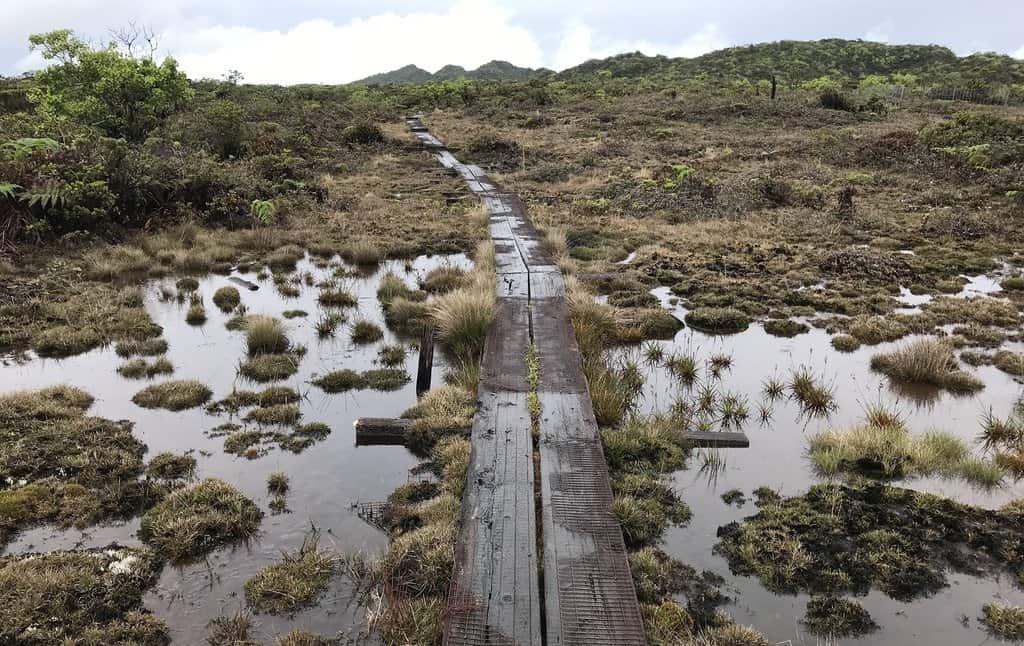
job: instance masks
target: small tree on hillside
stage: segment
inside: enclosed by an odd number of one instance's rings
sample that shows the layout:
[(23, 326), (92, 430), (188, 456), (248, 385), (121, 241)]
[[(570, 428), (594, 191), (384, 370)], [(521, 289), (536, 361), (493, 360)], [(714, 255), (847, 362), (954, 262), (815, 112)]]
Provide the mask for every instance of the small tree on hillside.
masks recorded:
[(102, 48), (94, 48), (66, 29), (30, 36), (30, 48), (52, 64), (36, 76), (38, 84), (28, 95), (39, 113), (57, 129), (63, 131), (66, 123), (71, 122), (97, 128), (108, 136), (138, 141), (169, 115), (185, 106), (193, 98), (193, 91), (185, 74), (178, 70), (176, 61), (169, 57), (158, 64), (151, 55), (133, 57), (130, 50), (112, 43)]

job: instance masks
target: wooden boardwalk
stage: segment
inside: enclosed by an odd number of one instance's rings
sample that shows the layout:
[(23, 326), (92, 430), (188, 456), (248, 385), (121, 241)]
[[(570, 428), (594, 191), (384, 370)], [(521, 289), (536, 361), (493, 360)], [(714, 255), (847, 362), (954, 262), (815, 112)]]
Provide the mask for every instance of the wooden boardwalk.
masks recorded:
[[(478, 167), (460, 163), (442, 143), (430, 134), (418, 117), (410, 117), (407, 125), (447, 170), (460, 175), (488, 209), (490, 234), (496, 249), (498, 315), (486, 339), (478, 397), (478, 411), (471, 434), (472, 450), (446, 621), (444, 644), (499, 645), (538, 644), (595, 646), (645, 644), (644, 633), (621, 530), (611, 511), (613, 499), (606, 465), (569, 314), (563, 278), (546, 254), (518, 196), (503, 190)], [(543, 583), (538, 583), (538, 556), (531, 421), (528, 408), (527, 349), (535, 344), (540, 364), (539, 472), (542, 508)]]

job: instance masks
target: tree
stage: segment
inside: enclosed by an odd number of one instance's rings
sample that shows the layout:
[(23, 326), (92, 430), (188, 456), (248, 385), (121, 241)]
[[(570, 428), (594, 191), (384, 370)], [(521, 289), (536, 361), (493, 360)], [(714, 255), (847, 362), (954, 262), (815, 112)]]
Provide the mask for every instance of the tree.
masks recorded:
[(66, 29), (30, 36), (30, 46), (53, 64), (36, 76), (38, 84), (29, 94), (29, 100), (36, 106), (37, 112), (59, 131), (63, 131), (69, 122), (96, 128), (108, 136), (136, 141), (141, 140), (167, 116), (184, 107), (192, 98), (194, 93), (186, 76), (178, 70), (176, 61), (169, 57), (158, 64), (150, 54), (139, 57), (132, 56), (132, 48), (111, 43), (104, 48), (93, 48)]

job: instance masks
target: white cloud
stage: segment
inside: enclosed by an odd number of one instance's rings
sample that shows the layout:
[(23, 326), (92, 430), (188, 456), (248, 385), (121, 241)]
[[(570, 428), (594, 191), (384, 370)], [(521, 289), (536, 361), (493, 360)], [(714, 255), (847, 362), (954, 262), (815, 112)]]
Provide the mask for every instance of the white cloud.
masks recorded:
[(1018, 49), (1010, 53), (1010, 56), (1014, 58), (1024, 60), (1024, 45)]
[(319, 18), (303, 21), (285, 30), (260, 30), (247, 27), (217, 25), (188, 31), (170, 30), (164, 32), (162, 43), (191, 77), (218, 77), (230, 69), (241, 70), (249, 83), (337, 83), (346, 82), (413, 63), (433, 72), (446, 64), (458, 64), (470, 69), (494, 59), (507, 60), (518, 65), (536, 67), (543, 63), (542, 49), (528, 30), (513, 23), (513, 15), (491, 0), (457, 0), (444, 12), (399, 14), (385, 13), (340, 24)]
[(590, 59), (598, 59), (625, 52), (639, 51), (648, 55), (662, 54), (672, 57), (693, 57), (728, 46), (728, 42), (715, 23), (708, 23), (678, 43), (655, 43), (645, 40), (621, 40), (605, 42), (601, 45), (596, 45), (593, 30), (584, 23), (576, 21), (568, 24), (563, 32), (561, 40), (552, 60), (552, 66), (558, 71), (578, 64)]

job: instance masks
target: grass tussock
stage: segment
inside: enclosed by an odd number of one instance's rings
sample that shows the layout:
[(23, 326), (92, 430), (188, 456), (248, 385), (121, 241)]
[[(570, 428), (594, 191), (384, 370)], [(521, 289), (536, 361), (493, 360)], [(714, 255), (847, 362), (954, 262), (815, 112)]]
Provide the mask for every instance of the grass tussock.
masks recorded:
[(399, 389), (410, 382), (411, 378), (404, 369), (382, 368), (359, 372), (348, 369), (344, 369), (325, 374), (313, 380), (313, 384), (319, 387), (327, 393), (339, 393), (354, 390), (366, 390), (393, 391)]
[(166, 353), (169, 347), (166, 341), (161, 338), (150, 338), (152, 339), (134, 340), (127, 340), (118, 342), (115, 347), (115, 351), (117, 355), (123, 358), (129, 358), (137, 356), (153, 356), (162, 355)]
[(429, 293), (446, 293), (460, 288), (463, 284), (466, 278), (466, 272), (460, 268), (453, 266), (441, 266), (431, 270), (421, 279), (421, 286), (423, 290)]
[(131, 401), (144, 408), (161, 408), (173, 411), (178, 411), (196, 407), (205, 404), (212, 397), (212, 391), (204, 383), (194, 380), (176, 380), (148, 386), (134, 395)]
[(293, 552), (283, 552), (281, 561), (264, 568), (245, 583), (246, 604), (256, 612), (287, 613), (313, 604), (327, 588), (329, 579), (336, 566), (336, 558), (318, 546), (318, 534), (315, 532), (305, 538), (300, 548)]
[(476, 395), (466, 388), (453, 385), (443, 385), (434, 388), (424, 394), (416, 406), (404, 412), (403, 417), (414, 419), (409, 444), (410, 448), (423, 450), (433, 446), (439, 440), (450, 435), (463, 432), (472, 426), (472, 422), (476, 409)]
[(215, 305), (223, 312), (229, 312), (236, 308), (241, 303), (241, 296), (239, 290), (232, 286), (225, 286), (216, 290), (212, 298)]
[(686, 323), (697, 329), (715, 333), (726, 334), (742, 332), (748, 328), (752, 319), (742, 311), (732, 308), (700, 307), (687, 312), (685, 319)]
[(731, 571), (740, 576), (756, 576), (767, 589), (778, 594), (816, 593), (865, 595), (871, 590), (879, 590), (895, 600), (907, 601), (931, 595), (949, 585), (948, 572), (1009, 572), (1018, 578), (1021, 548), (1017, 537), (1021, 515), (1008, 511), (992, 511), (917, 491), (876, 484), (855, 487), (829, 484), (813, 486), (806, 494), (760, 506), (756, 515), (720, 528), (716, 552), (727, 559)]
[(115, 547), (99, 550), (54, 551), (50, 553), (0, 557), (0, 642), (7, 644), (131, 644), (164, 645), (170, 643), (171, 635), (164, 621), (148, 613), (142, 603), (143, 594), (155, 583), (161, 568), (160, 562), (150, 550)]
[(807, 603), (806, 613), (801, 622), (811, 634), (822, 637), (835, 639), (868, 634), (879, 629), (878, 625), (860, 603), (850, 600), (828, 595), (814, 595)]
[(244, 417), (245, 421), (255, 423), (261, 425), (272, 425), (285, 426), (295, 424), (301, 418), (301, 413), (298, 405), (291, 403), (283, 403), (257, 407), (249, 412)]
[(415, 299), (415, 291), (406, 284), (405, 280), (396, 274), (389, 271), (382, 277), (378, 286), (377, 293), (378, 300), (386, 307), (392, 303), (397, 298)]
[(1002, 640), (1015, 641), (1024, 641), (1024, 608), (996, 602), (985, 603), (982, 609), (983, 615), (980, 619), (990, 634)]
[(814, 434), (809, 441), (809, 452), (812, 463), (821, 474), (832, 477), (840, 475), (858, 475), (890, 479), (936, 475), (949, 478), (960, 478), (977, 485), (988, 488), (1000, 485), (1006, 474), (992, 461), (973, 457), (967, 443), (952, 434), (934, 430), (918, 435), (911, 434), (899, 415), (876, 408), (869, 415), (866, 423), (843, 430), (831, 430)]
[(0, 396), (0, 415), (5, 421), (0, 428), (0, 482), (8, 483), (0, 491), (0, 545), (5, 544), (18, 532), (42, 523), (53, 523), (63, 527), (72, 525), (83, 528), (105, 519), (127, 517), (145, 509), (166, 491), (162, 485), (139, 478), (143, 470), (143, 456), (147, 448), (132, 435), (132, 422), (111, 420), (83, 415), (93, 400), (86, 392), (67, 386), (56, 386), (37, 391), (21, 391)]
[(182, 481), (191, 479), (195, 474), (197, 463), (196, 459), (190, 455), (182, 455), (165, 452), (157, 455), (152, 458), (146, 468), (146, 475), (151, 478), (168, 481)]
[(165, 356), (160, 356), (151, 361), (140, 358), (131, 359), (117, 368), (117, 372), (123, 376), (131, 379), (150, 378), (160, 375), (172, 374), (174, 371), (174, 367), (170, 360)]
[(289, 348), (290, 344), (283, 322), (274, 317), (258, 315), (246, 317), (245, 328), (247, 350), (250, 356), (285, 353)]
[(358, 300), (352, 292), (337, 286), (330, 286), (322, 289), (319, 294), (318, 301), (323, 307), (332, 307), (343, 308), (354, 307), (358, 305)]
[(435, 300), (431, 308), (432, 317), (437, 329), (437, 337), (440, 344), (458, 361), (478, 361), (483, 352), (485, 339), (496, 314), (496, 308), (493, 287), (481, 283), (446, 294)]
[(300, 356), (293, 352), (288, 353), (262, 354), (249, 358), (239, 366), (239, 373), (254, 382), (261, 383), (283, 380), (295, 374), (298, 370)]
[(42, 420), (49, 420), (78, 417), (93, 404), (94, 398), (84, 390), (70, 385), (57, 385), (34, 391), (17, 391), (0, 395), (0, 412), (5, 419), (12, 420), (19, 418)]
[(177, 561), (199, 557), (219, 546), (227, 543), (246, 540), (255, 534), (263, 514), (257, 506), (231, 485), (221, 480), (210, 478), (172, 493), (146, 513), (141, 522), (140, 537), (164, 557)]
[(363, 319), (353, 323), (350, 332), (350, 338), (352, 342), (361, 345), (374, 343), (384, 338), (384, 331), (377, 325), (370, 321)]
[(945, 341), (934, 339), (922, 339), (888, 353), (876, 354), (871, 358), (871, 368), (896, 380), (929, 385), (959, 393), (974, 392), (983, 388), (984, 384), (974, 376), (960, 369), (954, 355), (952, 346)]

